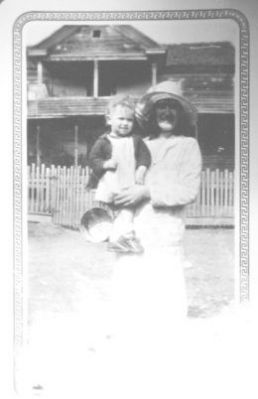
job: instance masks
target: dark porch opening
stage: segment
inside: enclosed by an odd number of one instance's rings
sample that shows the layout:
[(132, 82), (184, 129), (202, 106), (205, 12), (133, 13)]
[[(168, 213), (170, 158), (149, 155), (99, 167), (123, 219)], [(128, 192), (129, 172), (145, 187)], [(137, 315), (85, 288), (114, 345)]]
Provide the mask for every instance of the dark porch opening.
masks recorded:
[(85, 96), (93, 96), (93, 62), (49, 62), (45, 64), (46, 85), (48, 89), (49, 95), (53, 97), (62, 97)]
[[(93, 117), (64, 118), (48, 120), (40, 120), (36, 121), (32, 120), (28, 120), (27, 133), (28, 150), (27, 159), (28, 164), (37, 163), (38, 160), (47, 166), (53, 165), (70, 166), (75, 164), (75, 157), (77, 157), (78, 165), (87, 166), (87, 156), (93, 144), (99, 135), (103, 134), (106, 129), (105, 118), (101, 116), (97, 117)], [(76, 139), (76, 130), (78, 134)]]
[(199, 114), (198, 123), (198, 138), (203, 157), (203, 167), (213, 169), (223, 169), (234, 170), (235, 154), (235, 123), (234, 114)]

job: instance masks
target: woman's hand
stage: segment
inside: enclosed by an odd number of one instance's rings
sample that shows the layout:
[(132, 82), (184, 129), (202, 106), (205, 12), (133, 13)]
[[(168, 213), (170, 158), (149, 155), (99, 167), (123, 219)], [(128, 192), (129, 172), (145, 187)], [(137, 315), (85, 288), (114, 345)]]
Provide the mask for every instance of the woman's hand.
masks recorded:
[(142, 185), (135, 185), (130, 187), (122, 189), (119, 193), (115, 194), (114, 201), (115, 205), (130, 206), (136, 205), (137, 204), (143, 201), (143, 200), (150, 199), (150, 194), (149, 190), (146, 186)]

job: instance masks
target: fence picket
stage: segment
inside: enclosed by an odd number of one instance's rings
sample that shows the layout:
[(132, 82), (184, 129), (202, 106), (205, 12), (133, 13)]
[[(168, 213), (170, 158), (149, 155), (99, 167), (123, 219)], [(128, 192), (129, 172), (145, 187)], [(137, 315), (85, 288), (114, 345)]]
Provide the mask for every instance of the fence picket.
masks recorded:
[(36, 166), (36, 203), (35, 201), (36, 207), (36, 212), (39, 212), (40, 210), (41, 195), (41, 191), (40, 176), (40, 167), (38, 166)]
[(54, 221), (56, 217), (57, 203), (56, 195), (57, 195), (56, 191), (57, 185), (57, 176), (56, 178), (57, 171), (54, 165), (51, 165), (50, 172), (50, 201), (49, 199), (50, 205), (50, 211), (52, 214), (53, 219)]
[[(52, 213), (53, 223), (74, 227), (78, 227), (82, 216), (86, 210), (98, 205), (94, 198), (96, 192), (86, 188), (89, 178), (89, 169), (80, 166), (74, 167), (64, 167), (51, 165), (50, 169), (43, 165), (39, 167), (34, 164), (27, 167), (28, 179), (28, 212), (32, 214), (47, 214)], [(191, 204), (187, 207), (187, 217), (206, 220), (208, 218), (218, 219), (221, 223), (221, 218), (232, 218), (234, 214), (234, 172), (229, 172), (227, 169), (223, 171), (206, 169), (201, 172), (201, 183), (200, 190), (195, 202)]]
[(225, 175), (224, 194), (225, 192), (224, 199), (224, 211), (226, 210), (229, 204), (228, 201), (228, 196), (229, 192), (228, 194), (229, 186), (229, 175), (228, 170), (225, 170)]
[(207, 201), (206, 216), (209, 214), (210, 214), (210, 169), (207, 169), (206, 172), (206, 183), (207, 197)]
[(73, 205), (71, 209), (71, 224), (74, 228), (74, 224), (75, 224), (78, 217), (78, 192), (77, 188), (78, 170), (78, 166), (75, 166), (73, 170), (72, 186), (73, 196)]
[(87, 170), (89, 169), (84, 168), (83, 171), (83, 178), (81, 190), (81, 209), (80, 216), (82, 216), (86, 209), (86, 207), (85, 205), (88, 192), (89, 191), (86, 186), (87, 186), (88, 179), (87, 176)]
[(74, 171), (73, 185), (74, 199), (74, 205), (72, 209), (72, 224), (73, 228), (76, 224), (78, 219), (78, 178), (79, 170), (78, 166), (75, 166)]
[(224, 180), (225, 180), (224, 171), (220, 171), (220, 214), (223, 214), (224, 204), (224, 185), (225, 187)]
[[(63, 221), (64, 220), (64, 225), (68, 225), (67, 220), (69, 217), (68, 212), (67, 212), (69, 208), (69, 193), (70, 195), (68, 188), (70, 177), (71, 169), (68, 169), (68, 171), (65, 165), (62, 169), (62, 183), (61, 188), (62, 204), (62, 208), (61, 206), (62, 211), (61, 216)], [(65, 194), (68, 193), (68, 195)]]
[(215, 174), (215, 188), (215, 216), (217, 216), (219, 215), (220, 203), (219, 201), (220, 195), (219, 173), (219, 169), (216, 169)]
[(60, 224), (61, 220), (61, 211), (60, 206), (61, 202), (60, 198), (61, 194), (60, 191), (61, 183), (60, 178), (61, 180), (61, 166), (58, 166), (57, 169), (57, 183), (56, 200), (56, 215), (57, 223)]
[[(44, 207), (44, 203), (45, 179), (45, 165), (43, 164), (42, 163), (41, 168), (39, 166), (39, 176), (40, 194), (40, 202), (39, 210), (42, 214), (43, 212)], [(42, 178), (43, 176), (43, 180)]]
[(68, 189), (66, 198), (68, 199), (67, 206), (67, 225), (68, 223), (71, 227), (73, 222), (73, 217), (75, 213), (75, 195), (76, 197), (75, 188), (75, 168), (72, 166), (69, 171), (67, 171), (69, 174), (69, 179), (67, 180), (68, 184), (67, 191)]
[(210, 174), (210, 201), (211, 209), (210, 211), (212, 216), (215, 216), (215, 206), (214, 202), (215, 186), (215, 179), (214, 171), (211, 171)]
[(46, 168), (46, 172), (45, 177), (46, 179), (45, 188), (46, 186), (45, 191), (44, 206), (43, 208), (44, 212), (49, 213), (50, 203), (50, 169), (48, 168)]
[(77, 166), (76, 169), (76, 179), (75, 190), (76, 194), (75, 199), (76, 204), (75, 206), (76, 212), (76, 216), (73, 220), (73, 227), (75, 228), (79, 223), (80, 202), (80, 178), (81, 170), (80, 166)]
[(200, 215), (205, 215), (206, 196), (205, 194), (206, 192), (206, 186), (205, 188), (206, 180), (206, 175), (205, 171), (202, 171), (201, 174), (201, 204)]

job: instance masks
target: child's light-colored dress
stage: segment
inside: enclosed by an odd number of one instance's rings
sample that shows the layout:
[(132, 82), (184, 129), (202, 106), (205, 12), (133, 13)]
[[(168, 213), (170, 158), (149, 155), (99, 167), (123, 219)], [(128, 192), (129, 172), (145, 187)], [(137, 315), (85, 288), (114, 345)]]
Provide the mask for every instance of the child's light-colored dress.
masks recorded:
[(100, 179), (98, 185), (95, 196), (96, 200), (106, 203), (112, 203), (114, 199), (114, 194), (121, 190), (123, 188), (132, 186), (135, 182), (135, 169), (136, 165), (134, 149), (133, 138), (131, 137), (124, 137), (114, 138), (109, 135), (107, 140), (110, 140), (112, 147), (112, 158), (116, 160), (117, 164), (116, 170), (107, 170), (104, 174)]

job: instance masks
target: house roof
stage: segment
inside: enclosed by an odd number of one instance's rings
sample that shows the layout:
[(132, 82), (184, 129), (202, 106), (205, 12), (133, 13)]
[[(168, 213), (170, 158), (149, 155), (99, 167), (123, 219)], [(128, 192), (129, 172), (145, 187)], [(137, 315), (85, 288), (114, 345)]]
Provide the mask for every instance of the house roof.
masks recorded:
[(194, 43), (171, 45), (166, 45), (167, 51), (166, 67), (175, 66), (183, 66), (192, 65), (205, 66), (233, 66), (235, 62), (235, 51), (233, 45), (229, 42), (214, 42), (210, 43)]
[(163, 46), (158, 44), (130, 25), (65, 25), (50, 36), (36, 45), (28, 48), (28, 55), (32, 57), (44, 57), (49, 60), (58, 61), (72, 60), (113, 59), (139, 59), (146, 60), (149, 55), (164, 55), (166, 51)]

